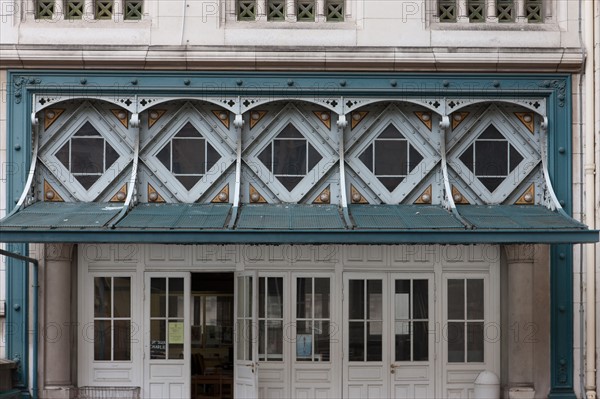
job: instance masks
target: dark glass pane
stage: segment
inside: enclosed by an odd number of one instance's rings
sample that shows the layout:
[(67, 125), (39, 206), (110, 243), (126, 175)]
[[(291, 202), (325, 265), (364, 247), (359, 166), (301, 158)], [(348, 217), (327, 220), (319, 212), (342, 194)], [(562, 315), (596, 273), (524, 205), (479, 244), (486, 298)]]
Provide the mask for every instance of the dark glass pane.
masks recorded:
[(278, 134), (277, 138), (304, 138), (302, 134), (299, 132), (297, 128), (290, 123)]
[(76, 175), (75, 177), (78, 182), (87, 190), (100, 178), (100, 175)]
[(55, 156), (63, 166), (67, 169), (69, 169), (69, 150), (70, 142), (68, 142), (62, 146), (55, 154)]
[(407, 174), (408, 163), (407, 152), (407, 142), (403, 140), (375, 140), (375, 175), (404, 176)]
[(214, 147), (213, 147), (208, 143), (206, 143), (206, 171), (210, 170), (218, 161), (221, 157), (221, 156)]
[(271, 172), (272, 170), (272, 158), (271, 160), (272, 152), (272, 144), (270, 144), (259, 154), (258, 158)]
[(385, 138), (405, 138), (398, 130), (394, 125), (390, 124), (383, 131), (378, 137), (378, 139)]
[(364, 150), (362, 154), (360, 154), (359, 159), (372, 173), (373, 171), (373, 145), (371, 144)]
[(279, 277), (272, 277), (267, 280), (268, 291), (267, 304), (267, 318), (283, 318), (283, 278)]
[[(184, 344), (182, 343), (174, 343), (171, 338), (169, 338), (168, 349), (168, 359), (184, 359)], [(169, 324), (172, 325), (175, 323), (183, 324), (183, 320), (179, 320), (181, 321), (170, 321)], [(170, 327), (170, 331), (175, 328), (174, 327)]]
[(268, 360), (283, 360), (282, 356), (283, 352), (283, 324), (281, 320), (269, 320), (266, 325), (267, 330), (266, 351)]
[(428, 280), (413, 280), (413, 319), (428, 319)]
[(479, 137), (478, 139), (496, 139), (505, 140), (505, 138), (493, 125), (489, 125), (486, 129)]
[(464, 337), (464, 322), (449, 322), (448, 325), (447, 337), (448, 347), (448, 362), (465, 362), (464, 355), (465, 346)]
[(175, 317), (180, 318), (184, 317), (184, 278), (171, 278), (168, 280), (169, 286), (169, 317)]
[(448, 311), (448, 319), (453, 320), (460, 320), (464, 319), (464, 279), (448, 279), (448, 299), (447, 303)]
[(315, 341), (315, 360), (320, 361), (330, 361), (330, 332), (329, 321), (314, 321)]
[(308, 153), (309, 160), (308, 169), (309, 171), (313, 169), (321, 160), (323, 158), (321, 154), (309, 143), (308, 142), (309, 155)]
[(307, 172), (306, 156), (307, 156), (306, 140), (274, 140), (273, 144), (274, 148), (273, 159), (273, 173), (276, 175), (305, 175)]
[(131, 324), (130, 320), (115, 320), (114, 325), (114, 360), (119, 361), (126, 361), (131, 360)]
[(192, 189), (195, 185), (201, 178), (201, 176), (175, 176), (177, 179), (188, 191)]
[(429, 336), (428, 333), (428, 322), (413, 322), (413, 338), (414, 342), (413, 347), (413, 361), (425, 361), (429, 360), (428, 351)]
[(194, 126), (189, 122), (187, 122), (184, 126), (184, 127), (174, 136), (179, 138), (190, 137), (202, 137), (202, 136)]
[(472, 172), (474, 172), (473, 159), (473, 150), (474, 146), (472, 143), (459, 158), (464, 165)]
[(311, 361), (312, 359), (313, 348), (312, 335), (313, 327), (312, 321), (297, 321), (296, 350), (296, 359), (300, 361)]
[(411, 344), (410, 325), (410, 321), (395, 321), (395, 361), (411, 361)]
[(131, 317), (131, 285), (129, 277), (114, 277), (114, 317)]
[(491, 192), (492, 192), (506, 179), (504, 178), (486, 178), (480, 177), (479, 179), (484, 186)]
[(172, 139), (173, 157), (172, 163), (173, 167), (172, 172), (176, 174), (204, 174), (204, 169), (205, 155), (204, 150), (205, 140), (201, 139)]
[(510, 172), (512, 172), (521, 162), (524, 158), (523, 157), (519, 152), (519, 151), (515, 149), (511, 144), (510, 146)]
[(349, 340), (348, 345), (349, 361), (365, 361), (364, 352), (364, 322), (349, 322)]
[(409, 171), (410, 171), (414, 170), (423, 159), (423, 157), (419, 151), (414, 147), (411, 145), (409, 145)]
[(94, 277), (94, 317), (111, 317), (112, 300), (111, 295), (111, 277)]
[(288, 177), (276, 176), (277, 178), (283, 185), (288, 191), (292, 191), (299, 183), (303, 178), (304, 177)]
[(266, 324), (265, 320), (259, 320), (259, 324), (258, 345), (258, 352), (259, 360), (265, 361), (266, 359), (266, 349), (265, 351), (267, 335), (266, 328)]
[(467, 319), (474, 320), (479, 320), (484, 318), (484, 283), (483, 279), (467, 279)]
[(86, 122), (78, 131), (74, 136), (101, 136), (97, 130), (92, 126), (90, 122)]
[(315, 290), (315, 318), (330, 318), (330, 287), (329, 278), (314, 278)]
[(364, 280), (349, 280), (349, 319), (363, 319), (364, 317), (365, 296), (364, 287)]
[(166, 315), (166, 278), (151, 278), (151, 317), (165, 317)]
[(297, 309), (296, 318), (312, 318), (312, 278), (297, 278)]
[(111, 336), (111, 320), (94, 320), (94, 360), (101, 361), (106, 360), (111, 361), (111, 351), (112, 347)]
[(119, 157), (119, 155), (113, 147), (107, 142), (105, 142), (105, 170), (107, 170), (116, 162)]
[(258, 311), (258, 317), (260, 318), (264, 318), (265, 316), (265, 304), (266, 296), (265, 277), (260, 277), (259, 279), (258, 306), (259, 304)]
[(478, 176), (504, 176), (508, 174), (508, 143), (505, 141), (477, 141), (475, 144), (475, 174)]
[(159, 161), (169, 170), (171, 170), (171, 143), (169, 142), (158, 152), (156, 156)]
[(367, 280), (367, 308), (368, 314), (367, 318), (371, 320), (382, 320), (382, 305), (383, 307), (382, 298), (382, 280)]
[(484, 344), (483, 325), (482, 321), (477, 323), (467, 323), (467, 362), (484, 362)]
[(71, 173), (96, 173), (100, 174), (104, 172), (104, 139), (100, 138), (73, 138), (71, 141)]
[(368, 322), (367, 327), (367, 361), (382, 361), (382, 322), (377, 322)]
[(165, 326), (166, 322), (163, 320), (151, 320), (150, 330), (150, 338), (151, 342), (150, 355), (151, 359), (166, 359), (166, 330)]
[(385, 186), (387, 190), (391, 192), (395, 190), (400, 183), (404, 180), (404, 177), (381, 177), (377, 176), (378, 180)]

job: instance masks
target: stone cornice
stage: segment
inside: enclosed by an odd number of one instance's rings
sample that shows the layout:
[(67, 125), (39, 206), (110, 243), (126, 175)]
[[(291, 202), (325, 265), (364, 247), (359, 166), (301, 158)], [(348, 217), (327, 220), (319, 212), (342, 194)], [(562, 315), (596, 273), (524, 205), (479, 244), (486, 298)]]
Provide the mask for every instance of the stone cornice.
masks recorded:
[(298, 48), (280, 47), (259, 47), (212, 46), (202, 47), (142, 46), (60, 46), (0, 45), (0, 68), (83, 69), (196, 70), (212, 70), (333, 71), (438, 72), (580, 72), (584, 60), (580, 48), (453, 48), (419, 47), (403, 48), (381, 47)]

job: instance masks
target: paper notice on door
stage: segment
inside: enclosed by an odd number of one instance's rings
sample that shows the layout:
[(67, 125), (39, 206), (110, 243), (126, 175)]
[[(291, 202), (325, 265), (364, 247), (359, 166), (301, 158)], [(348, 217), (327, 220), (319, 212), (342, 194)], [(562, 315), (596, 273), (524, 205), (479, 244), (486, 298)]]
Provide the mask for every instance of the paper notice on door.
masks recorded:
[(168, 341), (171, 344), (184, 344), (184, 322), (169, 322), (168, 335), (169, 338)]

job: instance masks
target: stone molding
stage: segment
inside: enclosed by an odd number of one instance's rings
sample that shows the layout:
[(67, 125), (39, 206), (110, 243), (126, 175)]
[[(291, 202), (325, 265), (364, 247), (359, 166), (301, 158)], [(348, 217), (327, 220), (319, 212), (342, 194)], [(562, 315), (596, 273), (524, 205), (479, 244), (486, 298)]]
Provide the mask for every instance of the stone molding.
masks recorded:
[(49, 243), (45, 245), (45, 257), (46, 261), (64, 261), (71, 262), (73, 258), (73, 252), (74, 244), (70, 243)]
[(512, 245), (507, 245), (503, 246), (504, 252), (506, 255), (508, 264), (525, 263), (534, 263), (534, 257), (537, 246), (533, 244), (516, 244)]

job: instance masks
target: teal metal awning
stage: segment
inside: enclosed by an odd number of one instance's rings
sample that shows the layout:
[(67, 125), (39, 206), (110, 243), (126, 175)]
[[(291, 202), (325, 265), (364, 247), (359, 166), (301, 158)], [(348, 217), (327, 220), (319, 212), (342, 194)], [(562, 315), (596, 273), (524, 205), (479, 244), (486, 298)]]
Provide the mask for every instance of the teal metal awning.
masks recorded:
[(232, 229), (228, 227), (235, 214), (230, 204), (138, 204), (119, 220), (121, 206), (111, 203), (52, 203), (40, 202), (25, 208), (0, 221), (0, 242), (63, 242), (86, 243), (92, 242), (201, 244), (409, 244), (532, 243), (580, 243), (599, 242), (598, 231), (591, 230), (563, 213), (536, 206), (499, 205), (481, 206), (470, 205), (458, 206), (456, 214), (436, 205), (353, 205), (349, 207), (351, 226), (347, 225), (340, 208), (334, 205), (265, 204), (241, 206)]

